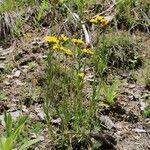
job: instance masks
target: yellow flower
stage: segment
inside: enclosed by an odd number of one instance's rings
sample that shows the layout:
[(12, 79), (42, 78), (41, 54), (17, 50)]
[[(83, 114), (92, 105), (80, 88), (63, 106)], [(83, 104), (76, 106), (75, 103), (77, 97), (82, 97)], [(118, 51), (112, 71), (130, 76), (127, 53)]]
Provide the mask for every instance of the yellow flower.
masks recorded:
[(65, 49), (62, 45), (60, 48), (61, 51), (64, 51)]
[(103, 27), (104, 27), (108, 25), (109, 21), (106, 20), (102, 22), (101, 25)]
[(89, 54), (92, 55), (95, 53), (90, 49), (83, 49), (83, 53)]
[(69, 49), (63, 48), (65, 47), (60, 47), (60, 51), (61, 49), (63, 53), (70, 56), (73, 56), (73, 52)]
[(61, 34), (59, 38), (61, 40), (65, 42), (65, 41), (69, 40), (69, 38), (63, 34)]
[(44, 39), (46, 42), (51, 43), (58, 43), (60, 41), (56, 38), (58, 37), (52, 36), (45, 36)]
[(92, 23), (95, 23), (95, 25), (98, 21), (95, 19), (90, 19), (91, 24)]
[(99, 21), (103, 20), (105, 18), (102, 16), (96, 16), (96, 19)]
[(59, 50), (60, 48), (61, 47), (57, 44), (55, 44), (55, 46), (54, 44), (52, 48), (55, 50)]
[(90, 20), (90, 22), (101, 26), (102, 27), (104, 27), (108, 25), (109, 21), (107, 20), (102, 16), (96, 16), (95, 18)]
[(97, 16), (94, 18), (90, 19), (90, 22), (93, 23), (97, 24), (99, 22), (103, 19), (105, 18), (102, 16)]
[(78, 73), (78, 76), (82, 78), (84, 77), (84, 73)]
[(83, 39), (72, 39), (72, 42), (75, 44), (80, 45), (85, 43), (81, 40)]
[(73, 56), (73, 52), (71, 50), (67, 49), (66, 49), (62, 52), (64, 52), (64, 54), (71, 56)]

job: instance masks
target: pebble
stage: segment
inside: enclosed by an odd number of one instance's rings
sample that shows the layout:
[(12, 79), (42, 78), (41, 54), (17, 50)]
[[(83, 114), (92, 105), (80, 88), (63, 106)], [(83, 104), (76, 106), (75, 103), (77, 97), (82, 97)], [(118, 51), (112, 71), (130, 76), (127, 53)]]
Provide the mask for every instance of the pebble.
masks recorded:
[(0, 70), (3, 71), (5, 67), (5, 64), (4, 63), (0, 63)]
[(116, 128), (115, 124), (113, 123), (111, 119), (107, 116), (101, 115), (100, 117), (100, 121), (105, 124), (105, 126), (109, 129)]
[(45, 120), (44, 112), (41, 112), (37, 113), (37, 115), (41, 120)]
[(18, 86), (20, 86), (24, 85), (20, 80), (16, 79), (15, 82)]
[(131, 89), (135, 88), (135, 84), (130, 84), (128, 87)]
[(6, 60), (6, 57), (2, 56), (1, 55), (0, 60), (4, 60), (2, 61)]
[(136, 129), (132, 129), (132, 131), (139, 133), (145, 133), (147, 132), (143, 129), (142, 129), (134, 128)]
[(5, 80), (4, 83), (6, 85), (10, 85), (10, 82), (9, 82)]
[(15, 77), (19, 77), (21, 73), (20, 69), (19, 71), (18, 69), (14, 74), (13, 76)]

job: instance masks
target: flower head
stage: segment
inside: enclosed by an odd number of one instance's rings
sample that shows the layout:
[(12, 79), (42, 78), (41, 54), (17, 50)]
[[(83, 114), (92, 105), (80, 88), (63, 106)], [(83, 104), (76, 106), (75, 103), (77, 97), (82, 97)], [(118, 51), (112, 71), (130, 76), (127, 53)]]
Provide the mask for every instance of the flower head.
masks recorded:
[(95, 19), (99, 21), (103, 20), (105, 18), (102, 16), (96, 16), (96, 18)]
[(107, 20), (102, 16), (97, 16), (94, 18), (90, 19), (90, 22), (101, 26), (102, 27), (104, 27), (108, 25), (109, 21)]
[(77, 74), (79, 75), (78, 76), (82, 78), (84, 77), (84, 73), (82, 72)]
[(58, 37), (52, 36), (45, 36), (44, 39), (46, 42), (51, 43), (58, 43), (60, 41), (56, 38)]
[(69, 40), (69, 38), (63, 34), (61, 34), (59, 38), (60, 40), (65, 42), (65, 41)]
[(69, 49), (63, 48), (65, 47), (60, 47), (60, 50), (65, 54), (71, 56), (73, 56), (73, 52)]
[(69, 49), (66, 49), (62, 52), (64, 52), (64, 54), (71, 56), (73, 56), (73, 52)]
[(97, 20), (92, 18), (93, 19), (90, 19), (91, 24), (92, 23), (95, 23), (95, 25), (98, 21)]
[(91, 49), (87, 48), (88, 49), (83, 49), (83, 53), (93, 55), (94, 53)]
[(60, 49), (60, 45), (56, 44), (55, 45), (54, 44), (52, 48), (54, 49), (52, 50), (59, 50)]
[(83, 40), (81, 39), (72, 39), (72, 42), (75, 44), (80, 45), (84, 44)]
[(101, 23), (101, 27), (104, 27), (108, 25), (109, 21), (105, 20)]

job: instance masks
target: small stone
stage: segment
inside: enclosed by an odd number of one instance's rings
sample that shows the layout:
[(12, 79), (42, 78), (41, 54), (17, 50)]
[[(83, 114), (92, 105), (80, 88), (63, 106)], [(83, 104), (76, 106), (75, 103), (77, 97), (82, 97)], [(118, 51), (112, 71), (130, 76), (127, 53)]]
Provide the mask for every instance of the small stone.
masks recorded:
[(147, 99), (149, 97), (149, 93), (148, 92), (144, 92), (142, 96), (143, 99)]
[(22, 70), (25, 74), (26, 73), (28, 72), (28, 69), (26, 68)]
[(123, 78), (127, 78), (128, 76), (128, 74), (124, 73), (122, 73), (121, 76)]
[(18, 104), (20, 102), (19, 99), (16, 99), (14, 98), (13, 97), (12, 102), (16, 102), (15, 103), (17, 102)]
[(6, 76), (8, 79), (12, 79), (14, 77), (12, 75), (8, 75)]
[(4, 115), (0, 115), (0, 124), (3, 126), (5, 126)]
[(22, 109), (23, 112), (28, 113), (29, 113), (29, 110), (24, 106)]
[(9, 82), (5, 80), (4, 83), (6, 85), (10, 85), (10, 82)]
[(31, 137), (32, 139), (36, 139), (37, 137), (38, 136), (34, 133), (31, 133)]
[(42, 58), (45, 59), (47, 58), (47, 55), (43, 55)]
[(133, 137), (137, 140), (140, 139), (140, 136), (135, 136)]
[(39, 44), (35, 41), (33, 41), (32, 44), (33, 46), (37, 46)]
[(135, 102), (137, 99), (138, 101), (140, 97), (139, 93), (134, 93), (134, 98)]
[(131, 89), (135, 88), (135, 84), (130, 84), (129, 87)]
[(61, 120), (61, 118), (56, 118), (58, 119), (53, 119), (52, 122), (54, 124), (60, 124)]
[(145, 121), (146, 122), (150, 124), (150, 118), (146, 118)]
[(22, 69), (28, 69), (30, 67), (28, 65), (24, 65), (23, 64)]
[(15, 82), (18, 86), (20, 86), (24, 85), (20, 80), (16, 79)]
[(144, 102), (142, 100), (140, 103), (140, 108), (143, 112), (146, 106)]
[(44, 141), (44, 136), (38, 136), (38, 138), (40, 141)]
[(0, 60), (4, 60), (3, 61), (7, 58), (6, 57), (2, 56), (1, 55)]
[(41, 120), (45, 120), (44, 113), (45, 112), (40, 112), (38, 113), (37, 114), (37, 115)]
[(145, 133), (147, 132), (143, 129), (142, 129), (134, 128), (136, 129), (132, 129), (132, 131), (139, 133)]
[(5, 64), (4, 63), (0, 63), (0, 70), (3, 71), (5, 67)]
[(21, 73), (20, 69), (19, 71), (18, 69), (14, 74), (13, 76), (15, 77), (19, 77)]
[(105, 124), (105, 126), (109, 129), (116, 128), (116, 126), (108, 116), (101, 115), (100, 117), (100, 121)]

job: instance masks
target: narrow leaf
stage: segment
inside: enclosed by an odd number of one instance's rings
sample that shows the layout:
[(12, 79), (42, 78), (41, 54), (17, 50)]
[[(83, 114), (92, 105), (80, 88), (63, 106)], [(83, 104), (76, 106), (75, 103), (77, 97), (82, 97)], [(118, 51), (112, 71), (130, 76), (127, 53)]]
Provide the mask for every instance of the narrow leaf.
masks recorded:
[(28, 141), (23, 144), (19, 149), (20, 150), (24, 150), (28, 148), (32, 145), (40, 141), (39, 139), (35, 139)]

